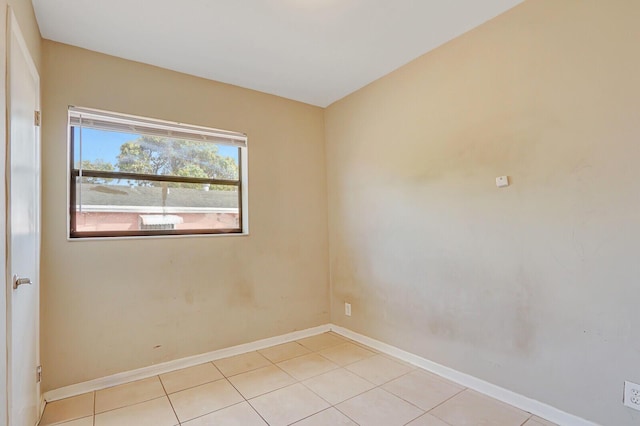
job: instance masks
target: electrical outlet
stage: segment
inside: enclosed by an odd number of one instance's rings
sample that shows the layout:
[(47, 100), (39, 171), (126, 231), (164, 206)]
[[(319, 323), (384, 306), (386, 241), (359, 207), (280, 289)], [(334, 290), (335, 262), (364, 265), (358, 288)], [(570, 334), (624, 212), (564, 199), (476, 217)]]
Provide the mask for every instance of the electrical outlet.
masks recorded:
[(351, 316), (351, 304), (346, 302), (345, 303), (345, 315), (347, 316)]
[(632, 408), (636, 410), (640, 411), (640, 384), (633, 383), (631, 382), (625, 381), (624, 386), (624, 397), (623, 402), (625, 406)]

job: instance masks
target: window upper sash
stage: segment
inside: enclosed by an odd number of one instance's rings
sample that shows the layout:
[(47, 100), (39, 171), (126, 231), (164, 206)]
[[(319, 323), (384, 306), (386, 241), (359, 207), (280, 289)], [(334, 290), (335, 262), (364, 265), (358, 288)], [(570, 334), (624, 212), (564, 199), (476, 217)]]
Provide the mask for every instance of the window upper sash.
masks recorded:
[(247, 138), (245, 134), (175, 122), (171, 122), (84, 108), (69, 106), (69, 125), (73, 126), (101, 130), (139, 134), (143, 135), (188, 140), (234, 146), (243, 148), (247, 146)]

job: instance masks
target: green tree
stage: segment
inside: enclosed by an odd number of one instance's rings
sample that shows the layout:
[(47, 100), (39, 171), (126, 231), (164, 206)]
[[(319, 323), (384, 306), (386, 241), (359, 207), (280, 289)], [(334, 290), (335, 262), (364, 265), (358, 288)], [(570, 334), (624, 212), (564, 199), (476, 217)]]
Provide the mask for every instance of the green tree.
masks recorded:
[[(75, 167), (84, 170), (109, 171), (114, 171), (115, 167), (112, 163), (106, 161), (100, 158), (92, 161), (90, 160), (82, 160), (79, 165), (77, 163)], [(112, 181), (112, 179), (105, 178), (91, 177), (85, 177), (86, 183), (97, 184), (104, 184), (108, 183)]]
[[(121, 145), (119, 154), (117, 158), (117, 166), (120, 171), (147, 174), (154, 174), (187, 177), (219, 179), (237, 179), (239, 171), (236, 162), (230, 157), (223, 157), (218, 152), (218, 147), (214, 144), (210, 143), (150, 136), (142, 136), (135, 140), (127, 142)], [(174, 184), (170, 186), (191, 187), (198, 187), (198, 184)], [(216, 185), (216, 189), (222, 190), (231, 188)], [(156, 182), (149, 185), (158, 186)]]

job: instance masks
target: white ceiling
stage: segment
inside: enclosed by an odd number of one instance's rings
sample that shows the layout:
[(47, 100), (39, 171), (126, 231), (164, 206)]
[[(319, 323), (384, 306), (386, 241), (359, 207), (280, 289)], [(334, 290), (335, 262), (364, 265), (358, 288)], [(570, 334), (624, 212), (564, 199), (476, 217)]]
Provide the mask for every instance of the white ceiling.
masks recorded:
[(116, 56), (276, 95), (324, 107), (362, 87), (414, 59), (509, 9), (524, 0), (141, 0), (33, 0), (37, 19), (44, 38)]

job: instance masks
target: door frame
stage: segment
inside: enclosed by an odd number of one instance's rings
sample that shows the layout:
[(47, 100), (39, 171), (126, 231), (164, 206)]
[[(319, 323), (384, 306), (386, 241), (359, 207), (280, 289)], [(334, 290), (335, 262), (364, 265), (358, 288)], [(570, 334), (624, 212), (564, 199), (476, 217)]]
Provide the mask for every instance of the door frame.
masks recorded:
[[(6, 400), (0, 403), (0, 414), (3, 410), (3, 404), (6, 409), (7, 425), (11, 419), (11, 361), (12, 323), (11, 300), (13, 289), (13, 282), (11, 268), (11, 255), (8, 249), (11, 220), (9, 213), (10, 203), (10, 194), (8, 188), (10, 182), (8, 174), (10, 170), (8, 163), (10, 159), (10, 109), (11, 101), (9, 68), (11, 55), (11, 42), (13, 36), (24, 56), (29, 69), (37, 84), (37, 91), (36, 108), (40, 111), (40, 77), (34, 61), (23, 35), (14, 12), (10, 5), (6, 7), (6, 27), (3, 35), (5, 39), (3, 44), (4, 54), (2, 71), (4, 78), (4, 101), (2, 107), (4, 111), (4, 137), (2, 165), (4, 179), (2, 203), (4, 208), (0, 219), (3, 219), (0, 228), (1, 234), (0, 241), (4, 255), (4, 261), (0, 270), (4, 273), (5, 283), (4, 303), (0, 303), (0, 310), (4, 310), (4, 340), (6, 344), (6, 357), (3, 364), (4, 371), (0, 372), (0, 377), (4, 374), (6, 386)], [(38, 206), (36, 215), (37, 231), (37, 250), (36, 267), (38, 271), (36, 281), (39, 287), (40, 282), (41, 208), (41, 182), (38, 178), (36, 194)], [(35, 314), (39, 316), (36, 325), (36, 364), (40, 366), (40, 328), (39, 319), (40, 315), (39, 296), (38, 292), (38, 304)], [(40, 383), (37, 383), (37, 397), (38, 405), (37, 421), (39, 421), (44, 409), (45, 403), (41, 390)], [(36, 151), (38, 171), (41, 169), (41, 159), (40, 130), (37, 131)]]
[[(7, 100), (6, 89), (6, 64), (7, 54), (6, 49), (7, 23), (9, 11), (5, 1), (0, 6), (0, 134), (2, 139), (0, 143), (0, 176), (5, 177), (7, 135), (6, 120), (6, 104)], [(4, 291), (0, 291), (0, 424), (8, 424), (8, 363), (7, 354), (9, 343), (7, 337), (7, 296), (8, 290), (5, 282)], [(6, 177), (0, 187), (0, 277), (6, 277)]]

